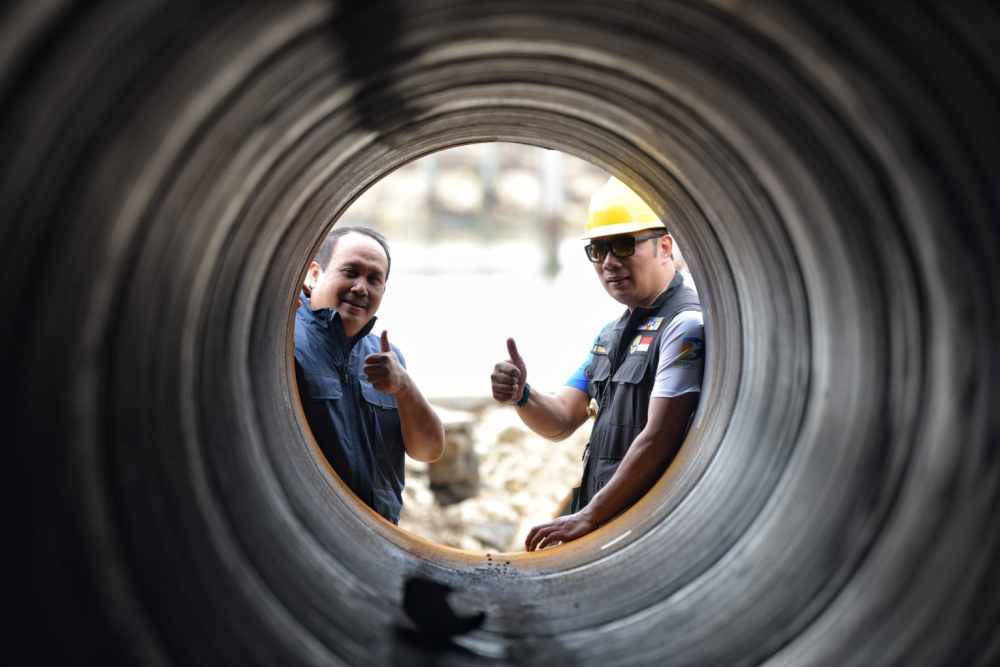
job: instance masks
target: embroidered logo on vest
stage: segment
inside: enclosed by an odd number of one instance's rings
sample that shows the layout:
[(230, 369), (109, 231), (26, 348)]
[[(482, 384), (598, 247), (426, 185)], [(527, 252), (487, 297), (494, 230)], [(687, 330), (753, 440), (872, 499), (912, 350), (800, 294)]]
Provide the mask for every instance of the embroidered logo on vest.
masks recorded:
[(641, 324), (637, 329), (639, 331), (657, 331), (663, 322), (664, 317), (650, 317)]

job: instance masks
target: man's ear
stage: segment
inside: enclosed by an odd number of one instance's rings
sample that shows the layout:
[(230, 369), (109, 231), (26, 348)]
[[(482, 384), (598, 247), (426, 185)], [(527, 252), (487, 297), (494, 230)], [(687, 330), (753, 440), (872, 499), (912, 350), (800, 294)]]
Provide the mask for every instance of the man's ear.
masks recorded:
[(663, 257), (672, 259), (673, 241), (671, 234), (666, 234), (658, 239), (659, 247)]
[(314, 260), (310, 262), (304, 279), (303, 290), (307, 295), (311, 295), (311, 292), (318, 282), (323, 272), (318, 262)]

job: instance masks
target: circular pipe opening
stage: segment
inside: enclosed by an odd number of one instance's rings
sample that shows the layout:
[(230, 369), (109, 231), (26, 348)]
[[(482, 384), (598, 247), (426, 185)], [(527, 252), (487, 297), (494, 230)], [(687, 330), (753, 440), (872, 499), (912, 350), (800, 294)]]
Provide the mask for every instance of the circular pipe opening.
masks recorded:
[[(387, 284), (374, 333), (391, 328), (394, 342), (401, 341), (411, 376), (432, 404), (442, 409), (446, 406), (471, 406), (470, 419), (479, 424), (483, 413), (511, 409), (497, 405), (489, 395), (488, 377), (493, 363), (506, 355), (504, 340), (513, 335), (530, 365), (535, 391), (556, 391), (583, 357), (595, 334), (603, 325), (621, 315), (624, 307), (604, 292), (582, 252), (584, 242), (579, 240), (588, 200), (577, 196), (569, 208), (582, 210), (575, 216), (524, 210), (518, 215), (534, 226), (526, 238), (523, 226), (507, 230), (501, 238), (485, 238), (476, 229), (494, 218), (505, 220), (515, 214), (509, 203), (464, 212), (467, 227), (455, 228), (455, 222), (444, 228), (432, 217), (448, 215), (423, 197), (408, 197), (408, 220), (422, 231), (402, 231), (389, 213), (387, 222), (381, 225), (372, 210), (374, 199), (363, 209), (367, 212), (355, 215), (353, 205), (342, 213), (348, 224), (365, 224), (385, 234), (393, 248), (393, 276)], [(475, 271), (469, 274), (446, 263), (455, 251), (454, 238), (468, 239), (495, 255), (506, 241), (535, 246), (557, 241), (562, 263), (573, 263), (568, 279), (563, 268), (551, 275), (541, 270), (552, 262), (520, 252), (506, 260), (488, 259), (487, 273), (501, 272), (485, 280)], [(491, 170), (496, 170), (496, 182), (483, 182), (482, 187), (491, 191), (499, 188), (502, 172), (527, 161), (541, 166), (543, 151), (512, 144), (489, 144)], [(416, 496), (406, 494), (400, 525), (404, 535), (422, 537), (442, 546), (450, 546), (435, 537), (434, 522), (422, 525), (417, 514), (407, 512), (447, 511), (445, 502), (428, 507), (411, 505)], [(570, 447), (575, 453), (572, 478), (566, 477), (562, 495), (566, 497), (581, 478), (580, 450), (565, 443), (544, 440), (514, 418), (538, 449), (529, 448), (525, 456), (543, 456), (543, 449), (561, 450)], [(363, 502), (348, 489), (330, 465), (326, 466), (336, 482), (334, 491), (342, 501), (358, 509), (357, 515), (367, 520), (373, 516)], [(435, 154), (435, 160), (451, 160), (451, 169), (472, 169), (483, 165), (468, 151), (448, 151)], [(637, 518), (631, 519), (595, 548), (599, 555), (631, 535)], [(407, 189), (435, 187), (434, 167), (406, 175)], [(588, 164), (572, 170), (577, 176), (595, 182), (594, 190), (607, 179), (607, 174)], [(497, 480), (484, 478), (480, 489), (487, 501), (513, 502), (513, 493), (496, 498)], [(306, 421), (302, 423), (304, 438), (311, 445), (310, 452), (328, 464)], [(675, 237), (674, 252), (678, 269), (693, 283), (679, 244)], [(494, 457), (493, 447), (501, 444), (474, 441), (477, 456)], [(557, 221), (556, 241), (545, 241), (540, 227)], [(574, 441), (586, 442), (590, 420), (578, 429)], [(508, 549), (468, 547), (466, 556)], [(467, 533), (475, 528), (474, 522), (451, 516)], [(539, 513), (535, 524), (557, 515), (559, 506), (555, 504), (549, 514)], [(553, 344), (557, 337), (562, 348), (568, 341), (575, 353), (563, 354)], [(460, 503), (477, 511), (477, 493)], [(476, 340), (475, 346), (450, 342), (463, 336)], [(387, 184), (400, 177), (397, 170), (377, 183)], [(513, 552), (524, 551), (520, 540), (509, 541)], [(294, 331), (298, 296), (294, 296), (291, 327)], [(327, 233), (325, 227), (312, 246), (319, 247)], [(450, 379), (448, 387), (435, 375), (437, 371)], [(504, 149), (506, 167), (502, 166), (499, 148)], [(516, 523), (510, 528), (515, 534), (524, 527)], [(294, 397), (301, 406), (301, 386)], [(519, 279), (525, 274), (535, 275), (535, 280)], [(529, 484), (530, 478), (507, 480)], [(568, 174), (556, 177), (559, 182), (572, 177)], [(485, 536), (486, 544), (501, 538)], [(684, 458), (709, 458), (685, 453)], [(401, 284), (412, 279), (418, 287)], [(565, 252), (565, 245), (573, 245), (572, 253)], [(413, 255), (428, 253), (417, 262)], [(434, 283), (424, 274), (431, 269)], [(576, 326), (582, 330), (575, 334), (568, 329)], [(294, 371), (287, 384), (295, 385)], [(536, 314), (527, 319), (523, 309)], [(298, 285), (292, 285), (292, 294), (298, 294)], [(468, 377), (474, 367), (475, 382)], [(542, 169), (535, 176), (545, 179)]]

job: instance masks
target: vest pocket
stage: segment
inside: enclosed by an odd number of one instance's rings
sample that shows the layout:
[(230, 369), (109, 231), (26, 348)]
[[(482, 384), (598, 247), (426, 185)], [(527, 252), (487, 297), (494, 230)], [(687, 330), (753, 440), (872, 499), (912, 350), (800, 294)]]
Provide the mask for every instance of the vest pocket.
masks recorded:
[(585, 371), (585, 377), (591, 381), (603, 381), (607, 380), (610, 374), (610, 358), (606, 355), (599, 355), (595, 354), (591, 363)]
[(622, 459), (619, 457), (600, 457), (594, 462), (593, 484), (591, 497), (602, 489), (614, 475), (618, 468)]
[(310, 373), (304, 373), (304, 383), (308, 398), (318, 400), (337, 400), (342, 398), (342, 388), (340, 378), (335, 375), (321, 375)]
[(648, 395), (652, 385), (648, 370), (649, 362), (645, 354), (627, 358), (615, 372), (610, 382), (614, 385), (614, 399), (608, 409), (607, 419), (617, 430), (636, 431), (624, 434), (629, 444), (632, 439), (645, 424), (647, 415)]
[(648, 354), (629, 355), (617, 370), (613, 378), (613, 382), (619, 382), (633, 384), (641, 383), (645, 376), (649, 363)]

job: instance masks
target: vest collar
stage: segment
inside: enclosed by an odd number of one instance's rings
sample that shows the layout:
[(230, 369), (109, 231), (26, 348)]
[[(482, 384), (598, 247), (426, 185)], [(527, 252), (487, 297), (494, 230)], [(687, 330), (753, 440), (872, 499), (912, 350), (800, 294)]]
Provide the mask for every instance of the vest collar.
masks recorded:
[(679, 271), (675, 271), (675, 275), (665, 289), (659, 294), (651, 305), (647, 306), (640, 306), (635, 308), (631, 313), (646, 313), (658, 311), (675, 292), (683, 285), (684, 281), (683, 275)]

